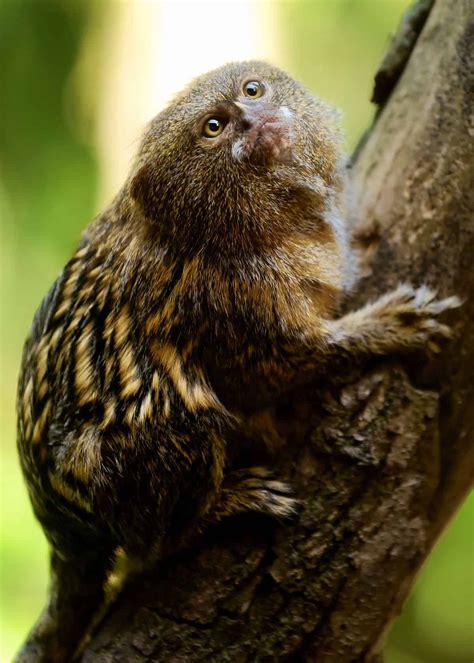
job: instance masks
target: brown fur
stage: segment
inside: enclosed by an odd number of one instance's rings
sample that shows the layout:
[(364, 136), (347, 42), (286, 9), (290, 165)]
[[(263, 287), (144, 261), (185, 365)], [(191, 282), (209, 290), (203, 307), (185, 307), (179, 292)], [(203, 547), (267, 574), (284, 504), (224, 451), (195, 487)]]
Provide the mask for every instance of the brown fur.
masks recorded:
[[(427, 344), (433, 336), (450, 334), (433, 316), (458, 303), (454, 298), (436, 303), (428, 290), (402, 287), (375, 303), (339, 319), (333, 319), (340, 298), (354, 280), (354, 259), (349, 249), (345, 174), (335, 113), (279, 69), (260, 62), (232, 63), (196, 79), (150, 124), (129, 178), (115, 200), (86, 230), (80, 246), (39, 309), (25, 348), (19, 387), (19, 451), (35, 512), (51, 542), (53, 588), (48, 606), (18, 657), (18, 661), (69, 661), (102, 599), (106, 579), (118, 548), (142, 562), (156, 561), (163, 550), (174, 550), (207, 525), (238, 512), (252, 510), (284, 518), (294, 513), (297, 505), (288, 486), (260, 467), (231, 471), (227, 443), (230, 428), (245, 421), (297, 380), (324, 375), (331, 360), (342, 355), (382, 354), (405, 347)], [(211, 139), (203, 135), (203, 125), (212, 116), (226, 126), (220, 135)], [(249, 100), (242, 87), (249, 80), (262, 81), (263, 97)], [(252, 418), (252, 431), (262, 425), (272, 437), (266, 416)]]

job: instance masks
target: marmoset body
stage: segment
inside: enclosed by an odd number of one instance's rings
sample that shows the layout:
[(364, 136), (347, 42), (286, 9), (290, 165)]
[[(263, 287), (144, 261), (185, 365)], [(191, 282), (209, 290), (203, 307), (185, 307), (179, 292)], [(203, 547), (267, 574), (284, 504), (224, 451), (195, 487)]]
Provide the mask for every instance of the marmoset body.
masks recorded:
[(41, 305), (25, 347), (18, 396), (20, 457), (34, 511), (52, 547), (50, 600), (17, 660), (56, 663), (70, 660), (104, 596), (104, 586), (119, 546), (130, 558), (152, 563), (189, 536), (227, 515), (250, 510), (285, 518), (294, 512), (297, 503), (288, 485), (260, 467), (228, 471), (228, 430), (299, 381), (328, 373), (335, 358), (380, 355), (428, 343), (432, 336), (449, 336), (449, 329), (435, 319), (440, 312), (457, 304), (455, 297), (436, 302), (429, 289), (403, 286), (357, 311), (334, 319), (340, 298), (355, 280), (355, 262), (350, 246), (346, 208), (347, 184), (336, 114), (285, 73), (263, 62), (232, 63), (196, 79), (150, 123), (128, 180), (114, 201), (86, 230), (78, 248)]

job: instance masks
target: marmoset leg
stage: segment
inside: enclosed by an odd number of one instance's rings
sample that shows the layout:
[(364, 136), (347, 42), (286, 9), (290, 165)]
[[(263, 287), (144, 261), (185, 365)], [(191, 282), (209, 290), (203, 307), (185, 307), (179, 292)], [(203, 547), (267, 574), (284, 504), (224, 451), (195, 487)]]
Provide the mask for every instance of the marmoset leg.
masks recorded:
[(216, 523), (228, 516), (250, 511), (262, 513), (283, 519), (290, 518), (299, 511), (299, 502), (292, 497), (293, 491), (289, 484), (275, 479), (271, 471), (262, 467), (251, 467), (234, 471), (228, 474), (224, 479), (221, 492), (217, 501), (210, 509), (205, 518), (208, 523)]
[(439, 348), (436, 341), (445, 338), (450, 338), (452, 334), (450, 327), (439, 322), (435, 317), (449, 309), (459, 307), (462, 302), (456, 297), (451, 297), (441, 300), (435, 300), (436, 293), (425, 286), (415, 289), (409, 285), (400, 285), (397, 289), (382, 296), (374, 302), (367, 305), (336, 320), (327, 321), (326, 326), (328, 333), (326, 339), (328, 355), (340, 353), (354, 355), (382, 355), (412, 348), (424, 347), (436, 352)]
[(231, 472), (224, 477), (221, 488), (216, 493), (201, 515), (169, 543), (169, 550), (174, 551), (193, 544), (198, 538), (209, 526), (217, 524), (227, 517), (247, 512), (259, 513), (277, 518), (281, 520), (292, 520), (300, 511), (301, 503), (293, 497), (294, 493), (292, 488), (288, 483), (276, 479), (269, 469), (262, 467), (251, 467), (241, 469)]
[(58, 661), (72, 661), (77, 646), (83, 637), (104, 600), (106, 578), (111, 565), (111, 556), (96, 553), (92, 556), (89, 550), (82, 555), (67, 560), (60, 557), (54, 550), (51, 556), (51, 583), (48, 603), (29, 635), (27, 640), (15, 659), (16, 663), (54, 663)]
[[(267, 354), (257, 358), (251, 376), (241, 371), (239, 388), (233, 390), (231, 404), (236, 410), (251, 412), (272, 402), (272, 398), (297, 385), (332, 375), (337, 375), (341, 364), (367, 359), (376, 355), (388, 355), (417, 348), (439, 351), (438, 341), (452, 337), (452, 328), (436, 319), (441, 313), (460, 306), (462, 302), (457, 297), (435, 300), (436, 293), (424, 286), (416, 289), (409, 285), (401, 285), (396, 289), (382, 296), (375, 301), (338, 319), (317, 320), (314, 326), (298, 336), (294, 335), (279, 345), (279, 353), (271, 356)], [(229, 383), (227, 391), (234, 386)]]

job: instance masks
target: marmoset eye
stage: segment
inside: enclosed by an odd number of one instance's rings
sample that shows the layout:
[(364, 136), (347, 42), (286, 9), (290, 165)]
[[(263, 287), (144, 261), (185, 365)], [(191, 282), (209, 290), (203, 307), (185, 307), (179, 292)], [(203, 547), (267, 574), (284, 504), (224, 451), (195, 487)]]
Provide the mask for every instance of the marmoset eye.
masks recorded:
[(203, 133), (206, 137), (213, 138), (219, 136), (223, 131), (226, 125), (226, 121), (221, 118), (213, 117), (207, 119), (204, 125), (203, 129)]
[(245, 83), (243, 87), (243, 91), (244, 95), (250, 98), (257, 98), (261, 97), (264, 93), (264, 87), (261, 82), (252, 80)]

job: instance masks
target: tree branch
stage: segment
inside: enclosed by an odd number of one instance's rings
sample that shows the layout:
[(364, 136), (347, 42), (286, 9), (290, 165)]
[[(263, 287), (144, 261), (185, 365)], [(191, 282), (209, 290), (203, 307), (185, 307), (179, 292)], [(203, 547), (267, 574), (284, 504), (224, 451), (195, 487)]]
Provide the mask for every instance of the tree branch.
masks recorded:
[[(155, 572), (131, 581), (84, 652), (83, 661), (219, 661), (294, 660), (343, 663), (380, 660), (383, 636), (407, 596), (417, 572), (470, 486), (473, 466), (472, 434), (474, 418), (474, 302), (471, 296), (460, 311), (450, 313), (457, 337), (442, 355), (420, 365), (420, 360), (374, 360), (362, 368), (354, 367), (328, 385), (316, 385), (296, 392), (275, 407), (279, 445), (272, 459), (277, 475), (289, 479), (306, 506), (296, 525), (278, 525), (253, 515), (231, 520), (207, 532), (200, 547), (163, 562)], [(456, 293), (465, 297), (474, 291), (474, 264), (472, 118), (474, 79), (474, 10), (470, 0), (437, 0), (398, 82), (353, 167), (357, 192), (357, 233), (363, 249), (363, 277), (349, 304), (352, 308), (404, 281), (438, 287), (441, 296)]]

